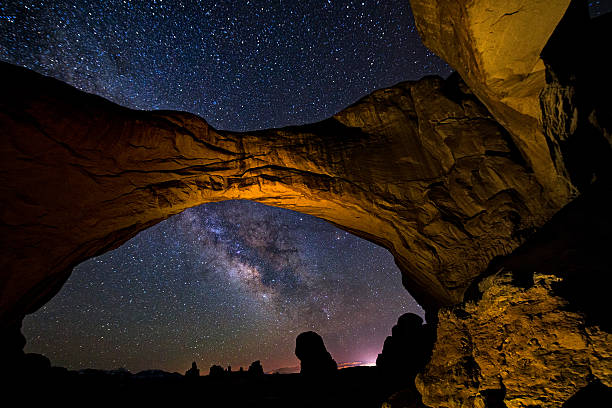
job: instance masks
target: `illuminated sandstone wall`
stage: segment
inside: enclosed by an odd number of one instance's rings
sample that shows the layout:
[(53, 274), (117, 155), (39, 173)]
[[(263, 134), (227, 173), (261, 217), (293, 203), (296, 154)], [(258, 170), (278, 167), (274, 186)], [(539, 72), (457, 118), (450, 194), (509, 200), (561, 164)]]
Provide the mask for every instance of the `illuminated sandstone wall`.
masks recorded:
[[(612, 221), (608, 208), (612, 193), (609, 185), (598, 185), (565, 207), (548, 223), (512, 254), (491, 264), (486, 277), (467, 293), (465, 303), (440, 310), (436, 342), (431, 360), (416, 382), (426, 405), (433, 407), (494, 407), (505, 406), (509, 408), (538, 407), (560, 407), (573, 396), (588, 389), (590, 383), (612, 387), (612, 321), (608, 279), (612, 264), (609, 252)], [(596, 405), (581, 404), (573, 406), (597, 406), (606, 402), (600, 400)]]
[(467, 0), (459, 1), (437, 0), (410, 0), (418, 30), (425, 45), (456, 69), (476, 96), (485, 104), (496, 120), (508, 130), (521, 153), (549, 194), (559, 203), (564, 204), (575, 192), (563, 160), (555, 160), (559, 156), (559, 147), (556, 140), (545, 136), (540, 105), (540, 94), (545, 85), (545, 66), (540, 56), (551, 35), (570, 4), (570, 0)]
[[(574, 0), (563, 17), (564, 2), (515, 1), (499, 3), (484, 1), (448, 2), (424, 2), (413, 0), (416, 16), (426, 43), (449, 60), (492, 113), (509, 131), (522, 154), (533, 166), (537, 179), (548, 188), (562, 193), (580, 190), (580, 196), (566, 206), (524, 244), (507, 256), (495, 259), (466, 293), (463, 303), (439, 309), (437, 337), (431, 360), (415, 382), (426, 405), (438, 408), (471, 407), (565, 407), (568, 400), (575, 399), (574, 406), (596, 406), (607, 400), (612, 384), (612, 325), (608, 278), (612, 265), (609, 255), (611, 219), (608, 207), (611, 199), (612, 84), (601, 41), (611, 36), (612, 14), (590, 21), (586, 3)], [(528, 109), (539, 104), (541, 111)], [(462, 47), (448, 46), (454, 42)]]

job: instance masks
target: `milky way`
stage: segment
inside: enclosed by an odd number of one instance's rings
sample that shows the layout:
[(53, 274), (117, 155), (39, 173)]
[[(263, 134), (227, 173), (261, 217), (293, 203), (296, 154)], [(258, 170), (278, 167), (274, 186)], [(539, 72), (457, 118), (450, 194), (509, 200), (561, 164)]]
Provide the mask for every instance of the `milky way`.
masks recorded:
[[(228, 202), (192, 208), (143, 232), (118, 249), (78, 265), (60, 293), (36, 313), (26, 318), (23, 330), (28, 340), (26, 351), (44, 353), (56, 364), (72, 368), (127, 368), (134, 371), (150, 368), (185, 371), (195, 359), (205, 372), (212, 363), (238, 367), (260, 358), (266, 370), (298, 364), (293, 354), (296, 334), (304, 330), (319, 331), (336, 360), (373, 362), (397, 317), (406, 311), (423, 312), (402, 287), (400, 274), (389, 252), (315, 218), (248, 202)], [(197, 113), (218, 129), (247, 130), (306, 123), (324, 119), (373, 90), (429, 74), (448, 75), (451, 69), (421, 45), (407, 1), (174, 1), (20, 1), (0, 2), (0, 58), (54, 77), (128, 107), (140, 109), (175, 109)]]

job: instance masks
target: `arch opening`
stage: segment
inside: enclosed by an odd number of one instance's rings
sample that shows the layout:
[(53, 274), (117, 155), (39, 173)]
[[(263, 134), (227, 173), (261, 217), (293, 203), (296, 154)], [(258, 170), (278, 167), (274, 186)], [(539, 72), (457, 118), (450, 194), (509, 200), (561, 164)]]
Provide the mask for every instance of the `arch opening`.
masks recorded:
[(401, 286), (401, 274), (388, 251), (311, 216), (246, 201), (225, 201), (191, 208), (142, 232), (118, 248), (80, 264), (59, 293), (37, 312), (25, 318), (22, 330), (27, 339), (25, 351), (47, 355), (55, 365), (76, 369), (95, 368), (108, 370), (123, 367), (133, 372), (154, 368), (182, 372), (195, 360), (204, 371), (213, 364), (247, 368), (251, 361), (261, 360), (266, 372), (300, 370), (293, 352), (296, 335), (312, 329), (322, 335), (329, 350), (341, 366), (374, 364), (385, 338), (401, 313), (411, 312), (424, 316), (424, 311)]

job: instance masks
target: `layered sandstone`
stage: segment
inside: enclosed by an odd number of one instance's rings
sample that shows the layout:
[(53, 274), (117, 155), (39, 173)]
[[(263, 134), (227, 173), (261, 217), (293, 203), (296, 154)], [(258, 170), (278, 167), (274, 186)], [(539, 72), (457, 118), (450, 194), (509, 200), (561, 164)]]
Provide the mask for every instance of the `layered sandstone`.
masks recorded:
[(249, 199), (314, 215), (388, 248), (395, 256), (407, 286), (419, 301), (432, 307), (460, 302), (466, 288), (494, 256), (511, 252), (532, 229), (544, 223), (560, 206), (539, 182), (504, 129), (493, 118), (456, 75), (446, 81), (432, 77), (375, 92), (326, 121), (310, 125), (245, 133), (217, 131), (200, 118), (183, 112), (146, 112), (129, 110), (24, 69), (4, 64), (0, 67), (4, 91), (0, 97), (1, 159), (0, 188), (3, 199), (0, 212), (2, 276), (0, 283), (2, 321), (15, 321), (38, 307), (57, 291), (77, 263), (117, 246), (144, 229), (193, 205), (228, 199)]

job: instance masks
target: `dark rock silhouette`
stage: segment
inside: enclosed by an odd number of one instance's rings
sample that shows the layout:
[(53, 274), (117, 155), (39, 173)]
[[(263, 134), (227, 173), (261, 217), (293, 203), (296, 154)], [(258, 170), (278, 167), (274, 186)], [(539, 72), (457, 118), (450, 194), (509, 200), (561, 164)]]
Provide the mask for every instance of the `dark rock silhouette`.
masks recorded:
[(23, 349), (26, 343), (26, 339), (21, 332), (21, 322), (19, 322), (10, 326), (0, 331), (0, 361), (2, 361), (4, 371), (5, 370), (14, 371), (19, 369), (22, 364), (23, 359), (25, 354), (24, 354)]
[(399, 317), (397, 325), (393, 326), (392, 331), (392, 335), (387, 337), (384, 343), (382, 353), (378, 355), (376, 364), (383, 373), (391, 377), (400, 379), (413, 378), (416, 374), (422, 370), (429, 359), (433, 345), (433, 330), (429, 325), (425, 324), (420, 316), (412, 313), (406, 313)]
[(199, 377), (200, 375), (200, 371), (197, 366), (196, 362), (194, 360), (190, 369), (186, 371), (185, 376), (188, 377)]
[(224, 374), (225, 373), (223, 367), (222, 367), (218, 365), (214, 365), (210, 367), (209, 376), (214, 377), (222, 377)]
[(310, 376), (321, 375), (327, 375), (332, 374), (337, 371), (337, 364), (326, 349), (322, 338), (316, 333), (312, 331), (304, 332), (297, 336), (295, 353), (301, 363), (301, 374)]
[(264, 373), (263, 368), (259, 360), (252, 362), (249, 367), (248, 372), (250, 375), (263, 375)]
[[(146, 380), (163, 380), (180, 379), (182, 378), (181, 374), (174, 372), (171, 373), (163, 370), (155, 369), (150, 369), (141, 371), (133, 375), (133, 379)], [(107, 375), (107, 372), (98, 370), (91, 370), (94, 371), (98, 371), (98, 375), (101, 379)]]
[(386, 403), (391, 407), (401, 406), (412, 407), (422, 407), (421, 397), (414, 384), (416, 374), (422, 371), (429, 360), (435, 339), (435, 328), (428, 324), (424, 324), (421, 317), (412, 313), (406, 313), (399, 317), (397, 325), (393, 326), (391, 335), (386, 338), (382, 352), (378, 355), (376, 364), (387, 385), (389, 391), (395, 393)]
[(24, 355), (23, 364), (28, 370), (41, 371), (50, 369), (51, 366), (50, 361), (46, 356), (40, 354), (34, 353), (28, 353)]

